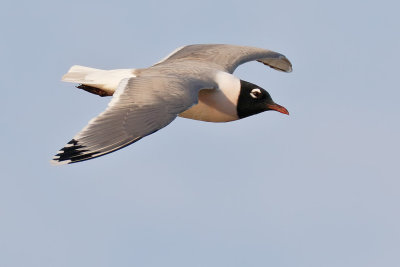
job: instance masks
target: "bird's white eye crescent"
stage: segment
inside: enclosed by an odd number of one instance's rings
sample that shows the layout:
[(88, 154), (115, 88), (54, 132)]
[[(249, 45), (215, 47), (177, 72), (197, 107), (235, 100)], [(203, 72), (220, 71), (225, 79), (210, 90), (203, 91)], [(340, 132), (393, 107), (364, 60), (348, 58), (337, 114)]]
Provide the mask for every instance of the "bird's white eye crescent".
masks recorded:
[(262, 93), (260, 89), (258, 88), (254, 88), (256, 89), (252, 89), (250, 93), (251, 97), (255, 98), (256, 99), (261, 97)]

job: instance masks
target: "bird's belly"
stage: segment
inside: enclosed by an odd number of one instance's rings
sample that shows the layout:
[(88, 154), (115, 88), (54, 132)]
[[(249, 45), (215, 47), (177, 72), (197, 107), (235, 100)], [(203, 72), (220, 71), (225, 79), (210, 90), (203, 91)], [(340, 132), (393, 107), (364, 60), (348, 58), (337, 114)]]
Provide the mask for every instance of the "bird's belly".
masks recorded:
[(233, 99), (229, 99), (222, 91), (213, 89), (206, 89), (199, 92), (199, 99), (198, 104), (194, 105), (189, 109), (179, 114), (180, 117), (197, 120), (211, 122), (226, 122), (236, 120), (238, 120), (237, 109)]

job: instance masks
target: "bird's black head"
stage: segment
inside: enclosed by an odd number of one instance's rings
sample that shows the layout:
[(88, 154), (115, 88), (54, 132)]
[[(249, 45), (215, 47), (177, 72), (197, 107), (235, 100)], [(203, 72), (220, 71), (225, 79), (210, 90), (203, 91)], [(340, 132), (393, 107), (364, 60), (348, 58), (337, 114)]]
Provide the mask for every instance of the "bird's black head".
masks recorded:
[(240, 119), (263, 112), (269, 110), (273, 110), (289, 115), (287, 109), (275, 103), (268, 92), (260, 87), (254, 84), (241, 80), (241, 87), (237, 107), (237, 113)]

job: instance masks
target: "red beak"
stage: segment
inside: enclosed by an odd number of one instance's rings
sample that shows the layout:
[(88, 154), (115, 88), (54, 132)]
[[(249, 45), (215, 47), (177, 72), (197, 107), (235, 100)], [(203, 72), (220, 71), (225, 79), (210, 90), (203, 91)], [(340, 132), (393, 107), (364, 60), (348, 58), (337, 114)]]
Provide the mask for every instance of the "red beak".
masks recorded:
[(268, 109), (277, 111), (284, 114), (289, 115), (289, 113), (287, 109), (286, 108), (275, 103), (271, 104), (269, 104), (267, 105)]

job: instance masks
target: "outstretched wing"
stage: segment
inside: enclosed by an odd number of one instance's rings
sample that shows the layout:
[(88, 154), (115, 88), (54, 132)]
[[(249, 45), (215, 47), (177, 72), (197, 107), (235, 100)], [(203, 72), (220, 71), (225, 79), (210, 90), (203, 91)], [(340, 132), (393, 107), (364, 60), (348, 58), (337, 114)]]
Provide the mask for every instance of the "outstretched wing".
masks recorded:
[(73, 163), (90, 159), (112, 152), (135, 142), (146, 136), (151, 134), (166, 126), (176, 118), (178, 114), (189, 108), (197, 102), (199, 90), (210, 85), (195, 80), (185, 79), (179, 79), (175, 77), (140, 77), (136, 78), (130, 78), (122, 80), (106, 110), (96, 117), (63, 148), (54, 156), (52, 163), (57, 164)]
[(286, 72), (292, 72), (292, 66), (289, 60), (282, 54), (269, 50), (254, 47), (219, 44), (197, 44), (195, 45), (191, 45), (185, 46), (174, 51), (174, 52), (155, 65), (166, 63), (177, 60), (183, 60), (181, 59), (204, 61), (212, 62), (222, 67), (222, 69), (228, 72), (233, 73), (236, 68), (240, 65), (250, 61), (258, 61), (274, 69)]

